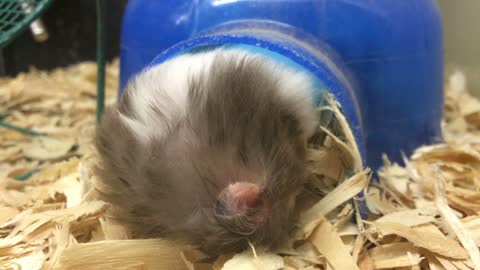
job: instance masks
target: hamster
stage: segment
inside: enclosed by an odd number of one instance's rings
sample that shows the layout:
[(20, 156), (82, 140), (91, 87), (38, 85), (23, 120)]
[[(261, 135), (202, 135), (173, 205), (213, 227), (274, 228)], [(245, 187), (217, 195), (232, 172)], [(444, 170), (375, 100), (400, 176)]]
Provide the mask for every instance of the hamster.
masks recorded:
[(272, 249), (280, 247), (286, 240), (296, 224), (295, 197), (309, 177), (306, 165), (307, 140), (316, 131), (318, 119), (313, 100), (313, 86), (307, 75), (276, 63), (263, 56), (238, 50), (214, 49), (215, 50), (182, 55), (140, 72), (128, 85), (116, 105), (107, 109), (96, 132), (96, 145), (99, 155), (97, 174), (100, 180), (99, 197), (117, 208), (113, 217), (130, 229), (133, 238), (166, 238), (191, 245), (211, 256), (244, 250), (250, 242), (257, 247)]

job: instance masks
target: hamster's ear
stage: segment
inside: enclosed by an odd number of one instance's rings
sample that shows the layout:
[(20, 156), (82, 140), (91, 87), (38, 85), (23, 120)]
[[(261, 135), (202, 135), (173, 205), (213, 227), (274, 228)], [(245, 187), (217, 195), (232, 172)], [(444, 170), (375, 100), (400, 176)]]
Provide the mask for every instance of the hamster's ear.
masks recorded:
[(101, 122), (96, 130), (95, 141), (96, 148), (99, 155), (99, 171), (101, 179), (107, 186), (118, 187), (128, 185), (129, 179), (135, 180), (135, 174), (137, 171), (136, 165), (142, 152), (142, 146), (138, 138), (128, 125), (123, 121), (119, 112), (116, 107), (111, 106), (106, 109)]

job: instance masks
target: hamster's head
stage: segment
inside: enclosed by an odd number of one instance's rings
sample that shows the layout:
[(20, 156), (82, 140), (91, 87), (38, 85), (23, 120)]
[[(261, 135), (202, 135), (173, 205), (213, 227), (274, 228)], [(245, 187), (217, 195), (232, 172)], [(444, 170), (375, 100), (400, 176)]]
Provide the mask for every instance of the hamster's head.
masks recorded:
[(263, 57), (233, 50), (214, 50), (214, 51), (181, 56), (140, 73), (128, 86), (116, 106), (107, 110), (97, 133), (97, 148), (100, 155), (98, 174), (102, 182), (99, 189), (102, 198), (115, 206), (117, 219), (129, 227), (136, 238), (166, 237), (190, 244), (211, 255), (243, 250), (249, 244), (275, 249), (284, 242), (296, 224), (295, 199), (309, 175), (306, 166), (306, 153), (307, 141), (317, 126), (317, 116), (312, 98), (312, 85), (306, 75), (275, 64)]

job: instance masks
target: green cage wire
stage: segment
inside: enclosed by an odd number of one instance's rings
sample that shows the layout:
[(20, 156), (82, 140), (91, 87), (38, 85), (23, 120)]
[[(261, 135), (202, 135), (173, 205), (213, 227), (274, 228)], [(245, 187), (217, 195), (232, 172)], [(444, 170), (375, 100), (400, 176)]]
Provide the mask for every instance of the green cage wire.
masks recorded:
[[(54, 0), (0, 0), (0, 49), (4, 47), (29, 27), (29, 25), (44, 13)], [(104, 101), (104, 93), (105, 61), (105, 35), (106, 31), (105, 22), (106, 9), (104, 0), (96, 0), (97, 12), (97, 63), (98, 67), (97, 90), (97, 118), (99, 122), (103, 113)]]
[(31, 23), (45, 12), (53, 0), (0, 0), (0, 48), (3, 47), (28, 28)]
[[(0, 0), (0, 50), (13, 40), (30, 26), (30, 24), (43, 14), (54, 0)], [(104, 108), (105, 90), (105, 70), (106, 64), (105, 53), (106, 25), (106, 4), (105, 0), (95, 0), (97, 12), (97, 35), (96, 42), (97, 54), (96, 58), (97, 66), (97, 121), (100, 122)], [(48, 136), (48, 134), (38, 132), (4, 122), (4, 119), (9, 115), (8, 114), (0, 114), (0, 128), (4, 128), (11, 129), (29, 136)], [(25, 181), (38, 171), (36, 168), (20, 176), (14, 178), (17, 180)]]

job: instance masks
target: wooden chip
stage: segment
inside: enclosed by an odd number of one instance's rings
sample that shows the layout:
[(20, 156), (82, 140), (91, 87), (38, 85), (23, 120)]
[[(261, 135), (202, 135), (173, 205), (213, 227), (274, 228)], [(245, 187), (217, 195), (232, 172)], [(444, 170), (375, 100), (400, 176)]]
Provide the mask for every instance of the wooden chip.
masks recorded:
[(419, 225), (428, 224), (433, 222), (437, 219), (435, 217), (438, 213), (437, 209), (431, 208), (419, 208), (415, 209), (407, 210), (396, 212), (394, 212), (379, 218), (374, 222), (379, 223), (387, 223), (400, 224), (411, 227)]
[[(427, 252), (425, 252), (424, 255), (426, 257), (430, 270), (451, 270), (449, 269), (444, 267), (434, 254)], [(454, 269), (456, 270), (456, 268)]]
[(468, 253), (472, 262), (476, 269), (480, 269), (480, 252), (468, 230), (465, 228), (460, 220), (453, 212), (448, 205), (447, 199), (445, 197), (445, 185), (444, 181), (441, 177), (436, 181), (436, 185), (435, 191), (436, 197), (435, 202), (438, 208), (445, 220), (451, 231), (453, 231), (460, 241)]
[(364, 252), (360, 254), (359, 259), (358, 265), (360, 270), (373, 270), (375, 269), (375, 265), (373, 261), (373, 260), (368, 252), (364, 251)]
[(356, 174), (349, 179), (345, 181), (311, 208), (303, 213), (300, 221), (304, 228), (305, 234), (308, 236), (314, 228), (319, 219), (323, 219), (323, 216), (327, 214), (343, 203), (349, 200), (353, 197), (359, 194), (367, 185), (370, 179), (369, 172), (370, 174), (370, 170), (366, 169), (361, 172)]
[(348, 147), (348, 151), (351, 155), (353, 160), (353, 167), (355, 172), (360, 172), (363, 168), (363, 164), (358, 146), (355, 138), (350, 126), (343, 113), (340, 112), (340, 108), (337, 104), (336, 100), (334, 100), (332, 94), (328, 99), (328, 103), (330, 104), (329, 108), (333, 111), (344, 134), (345, 135)]
[(0, 226), (7, 222), (8, 221), (13, 219), (19, 212), (16, 208), (5, 206), (0, 206)]
[(319, 253), (326, 257), (327, 261), (335, 270), (352, 270), (359, 269), (350, 253), (348, 248), (344, 244), (332, 225), (326, 220), (322, 219), (311, 235), (310, 240), (317, 249)]
[(456, 241), (447, 238), (432, 226), (421, 226), (412, 228), (401, 224), (389, 223), (374, 223), (374, 226), (385, 235), (391, 234), (395, 234), (404, 238), (418, 247), (421, 247), (449, 258), (458, 259), (468, 259), (468, 254)]
[(436, 256), (435, 258), (445, 269), (450, 270), (469, 270), (473, 269), (464, 264), (462, 261), (452, 260), (440, 256)]
[(72, 149), (75, 144), (75, 139), (69, 138), (55, 139), (47, 137), (40, 137), (34, 139), (31, 144), (27, 145), (23, 148), (23, 152), (25, 156), (32, 159), (41, 160), (49, 160), (58, 159), (63, 157), (67, 155), (70, 150)]
[[(20, 257), (15, 259), (11, 262), (4, 266), (2, 266), (1, 261), (0, 264), (0, 269), (9, 269), (30, 270), (39, 270), (43, 269), (43, 264), (45, 263), (46, 257), (44, 253), (40, 250), (38, 250), (28, 255)], [(1, 268), (3, 267), (7, 267), (5, 268)]]
[(343, 178), (343, 174), (345, 170), (345, 166), (342, 162), (342, 156), (340, 152), (336, 150), (318, 149), (313, 149), (308, 152), (308, 159), (311, 164), (311, 172), (316, 174), (323, 175), (329, 178), (334, 179), (338, 179), (337, 181)]
[(55, 247), (49, 261), (45, 264), (45, 269), (52, 269), (52, 267), (56, 264), (60, 257), (60, 256), (69, 245), (71, 245), (74, 240), (73, 236), (70, 233), (70, 225), (67, 220), (62, 224), (61, 228), (55, 230), (53, 234), (54, 244), (53, 246)]
[(370, 251), (370, 256), (373, 261), (375, 269), (387, 269), (403, 267), (412, 267), (418, 265), (422, 259), (419, 253), (417, 248), (411, 243), (407, 242), (401, 242), (399, 243), (393, 243), (381, 246), (375, 248)]
[(68, 175), (61, 178), (55, 183), (50, 187), (50, 193), (52, 197), (57, 193), (61, 193), (65, 195), (66, 199), (66, 207), (68, 208), (73, 207), (79, 205), (82, 201), (83, 195), (85, 194), (84, 185), (80, 181), (79, 176), (76, 172), (72, 174)]
[(226, 262), (221, 270), (278, 270), (285, 266), (283, 258), (279, 256), (274, 254), (264, 253), (253, 254), (250, 250), (245, 251), (245, 252), (237, 254), (231, 259)]
[(28, 181), (29, 184), (37, 184), (55, 181), (64, 176), (70, 174), (75, 173), (79, 164), (79, 158), (72, 158), (65, 161), (61, 161), (45, 167), (40, 171), (32, 176)]
[(161, 239), (151, 239), (147, 240), (109, 240), (83, 244), (78, 244), (68, 248), (63, 252), (58, 263), (52, 269), (63, 270), (89, 269), (91, 270), (116, 269), (120, 270), (135, 269), (150, 269), (154, 270), (161, 269), (184, 270), (187, 269), (180, 255), (180, 247)]

